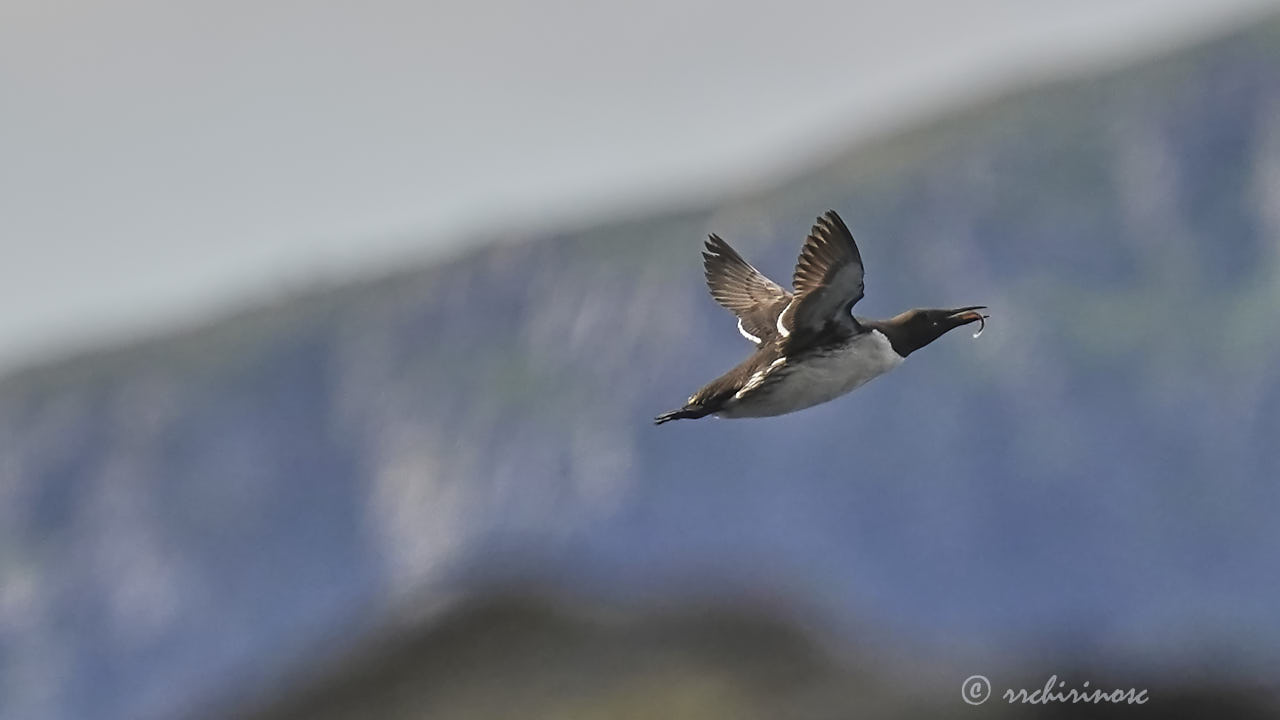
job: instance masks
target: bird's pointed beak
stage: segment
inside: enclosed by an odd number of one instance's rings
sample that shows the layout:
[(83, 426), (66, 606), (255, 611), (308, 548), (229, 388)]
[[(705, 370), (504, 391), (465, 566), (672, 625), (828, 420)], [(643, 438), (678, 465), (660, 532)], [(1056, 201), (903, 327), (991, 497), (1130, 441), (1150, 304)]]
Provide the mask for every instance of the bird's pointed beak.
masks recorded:
[(953, 324), (952, 328), (975, 322), (981, 323), (979, 328), (972, 336), (977, 339), (985, 329), (985, 320), (988, 316), (980, 312), (986, 309), (986, 306), (969, 306), (971, 307), (960, 308), (952, 310), (946, 319)]
[(986, 306), (969, 306), (971, 307), (958, 308), (950, 311), (947, 319), (953, 322), (958, 326), (974, 322), (979, 322), (984, 320), (989, 316), (981, 313), (980, 311), (987, 309)]

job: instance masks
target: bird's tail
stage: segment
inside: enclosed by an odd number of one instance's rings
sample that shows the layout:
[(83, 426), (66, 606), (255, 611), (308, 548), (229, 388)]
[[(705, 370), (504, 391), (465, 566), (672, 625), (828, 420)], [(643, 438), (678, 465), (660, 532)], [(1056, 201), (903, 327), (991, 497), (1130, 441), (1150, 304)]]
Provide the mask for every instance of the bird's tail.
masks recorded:
[(673, 420), (684, 419), (698, 419), (712, 413), (713, 411), (699, 404), (689, 404), (679, 409), (663, 413), (655, 417), (654, 424), (659, 425)]

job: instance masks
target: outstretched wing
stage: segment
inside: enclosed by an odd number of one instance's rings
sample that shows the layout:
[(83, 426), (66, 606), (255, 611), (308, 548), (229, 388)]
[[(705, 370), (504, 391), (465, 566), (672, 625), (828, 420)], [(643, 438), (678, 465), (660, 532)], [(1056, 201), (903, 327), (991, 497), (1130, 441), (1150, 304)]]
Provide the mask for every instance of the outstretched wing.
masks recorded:
[(820, 217), (806, 240), (799, 257), (794, 276), (795, 300), (788, 305), (777, 321), (777, 329), (785, 337), (798, 330), (809, 332), (820, 330), (830, 322), (852, 323), (851, 309), (864, 295), (863, 266), (861, 256), (850, 231), (836, 212), (830, 209)]
[(778, 315), (792, 299), (792, 295), (748, 263), (719, 236), (713, 234), (708, 237), (703, 254), (706, 281), (712, 297), (720, 304), (738, 317), (738, 329), (743, 336), (754, 343), (759, 344), (776, 334)]

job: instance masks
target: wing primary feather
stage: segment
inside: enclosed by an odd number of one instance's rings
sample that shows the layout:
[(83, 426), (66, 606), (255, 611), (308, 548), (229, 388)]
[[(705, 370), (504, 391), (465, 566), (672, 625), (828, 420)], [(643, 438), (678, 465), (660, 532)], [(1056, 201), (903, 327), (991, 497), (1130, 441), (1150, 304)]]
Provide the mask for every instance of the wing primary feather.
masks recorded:
[(774, 323), (778, 307), (791, 300), (791, 294), (759, 272), (718, 235), (710, 234), (707, 239), (703, 253), (705, 279), (711, 295), (721, 305), (737, 316), (739, 332), (751, 342), (759, 345), (775, 334)]
[(852, 235), (837, 212), (830, 210), (818, 218), (803, 246), (797, 262), (793, 280), (797, 301), (788, 314), (787, 324), (793, 332), (798, 328), (815, 331), (830, 322), (851, 322), (850, 309), (863, 296), (864, 288), (862, 258)]

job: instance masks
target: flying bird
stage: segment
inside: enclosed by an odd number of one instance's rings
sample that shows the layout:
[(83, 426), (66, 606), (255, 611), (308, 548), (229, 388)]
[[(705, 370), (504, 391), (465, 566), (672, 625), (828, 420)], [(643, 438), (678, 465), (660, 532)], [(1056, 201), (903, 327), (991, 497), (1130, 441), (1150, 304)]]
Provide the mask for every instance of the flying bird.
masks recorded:
[(864, 295), (864, 270), (859, 250), (847, 226), (835, 211), (827, 211), (817, 220), (803, 246), (794, 272), (793, 291), (788, 291), (759, 272), (718, 235), (710, 235), (702, 252), (706, 281), (714, 299), (737, 317), (737, 329), (757, 349), (745, 361), (691, 395), (683, 407), (656, 416), (655, 424), (714, 415), (727, 418), (764, 417), (782, 415), (830, 401), (897, 367), (906, 357), (957, 327), (978, 321), (985, 328), (984, 305), (947, 309), (912, 309), (883, 321), (854, 316), (851, 309)]

